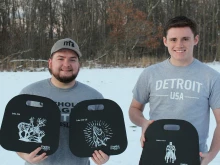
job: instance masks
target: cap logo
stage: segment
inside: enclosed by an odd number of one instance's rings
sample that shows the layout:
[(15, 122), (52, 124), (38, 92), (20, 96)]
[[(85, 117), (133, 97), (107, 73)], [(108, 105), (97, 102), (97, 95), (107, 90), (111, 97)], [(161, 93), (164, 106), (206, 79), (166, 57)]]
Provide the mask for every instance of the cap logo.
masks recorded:
[(69, 46), (74, 47), (74, 42), (70, 41), (64, 41), (64, 46)]

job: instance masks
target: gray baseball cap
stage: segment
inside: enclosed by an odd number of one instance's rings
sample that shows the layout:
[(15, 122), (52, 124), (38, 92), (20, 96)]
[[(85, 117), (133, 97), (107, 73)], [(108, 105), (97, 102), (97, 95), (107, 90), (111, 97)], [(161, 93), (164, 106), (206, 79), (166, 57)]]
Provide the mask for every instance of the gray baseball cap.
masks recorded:
[(66, 39), (61, 39), (56, 42), (53, 46), (51, 50), (51, 54), (50, 56), (54, 53), (61, 49), (69, 49), (75, 51), (79, 57), (82, 57), (82, 55), (79, 49), (79, 47), (75, 41), (69, 38), (64, 38)]

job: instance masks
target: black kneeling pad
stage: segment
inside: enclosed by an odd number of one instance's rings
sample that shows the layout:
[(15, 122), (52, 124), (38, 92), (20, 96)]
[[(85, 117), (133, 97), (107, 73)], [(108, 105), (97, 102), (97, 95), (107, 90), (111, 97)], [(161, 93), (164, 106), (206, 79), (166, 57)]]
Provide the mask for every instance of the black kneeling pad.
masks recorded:
[(29, 153), (33, 151), (38, 147), (42, 148), (39, 154), (45, 152), (49, 155), (54, 153), (57, 149), (59, 144), (60, 118), (60, 111), (58, 107), (55, 102), (48, 98), (39, 96), (23, 94), (16, 96), (9, 101), (6, 107), (2, 123), (1, 130), (1, 143), (2, 147), (8, 150), (13, 151), (20, 152)]
[(123, 114), (121, 109), (118, 104), (110, 100), (106, 99), (96, 99), (94, 100), (89, 100), (83, 101), (77, 104), (72, 111), (70, 115), (70, 139), (69, 137), (70, 143), (70, 149), (73, 154), (79, 157), (91, 157), (94, 150), (101, 150), (108, 155), (116, 155), (122, 153), (126, 149), (127, 145), (127, 139), (125, 127)]
[(153, 122), (147, 129), (145, 133), (145, 141), (140, 161), (139, 165), (200, 165), (199, 148), (199, 140), (197, 131), (194, 126), (190, 123), (186, 121), (182, 120), (166, 119), (158, 120)]

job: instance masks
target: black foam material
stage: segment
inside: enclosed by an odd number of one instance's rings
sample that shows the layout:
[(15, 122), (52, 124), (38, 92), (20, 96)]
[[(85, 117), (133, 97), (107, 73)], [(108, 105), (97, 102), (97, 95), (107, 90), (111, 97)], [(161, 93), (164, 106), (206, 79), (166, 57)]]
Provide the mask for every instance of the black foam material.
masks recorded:
[(122, 153), (126, 149), (127, 145), (127, 139), (125, 127), (123, 114), (121, 109), (118, 104), (111, 100), (105, 99), (97, 99), (93, 100), (89, 100), (83, 101), (77, 104), (74, 108), (70, 115), (70, 149), (74, 155), (81, 157), (91, 157), (94, 150), (101, 150), (109, 155), (116, 155)]
[(39, 96), (33, 95), (22, 94), (14, 97), (8, 103), (5, 109), (1, 129), (1, 144), (4, 149), (12, 151), (28, 153), (34, 151), (37, 147), (41, 147), (42, 149), (38, 154), (45, 152), (49, 155), (53, 154), (57, 150), (59, 143), (60, 119), (60, 112), (59, 108), (54, 101), (48, 98)]
[(167, 119), (159, 120), (153, 122), (147, 129), (145, 133), (146, 142), (145, 140), (139, 165), (200, 165), (199, 148), (199, 141), (198, 134), (195, 128), (192, 124), (188, 122), (183, 120)]

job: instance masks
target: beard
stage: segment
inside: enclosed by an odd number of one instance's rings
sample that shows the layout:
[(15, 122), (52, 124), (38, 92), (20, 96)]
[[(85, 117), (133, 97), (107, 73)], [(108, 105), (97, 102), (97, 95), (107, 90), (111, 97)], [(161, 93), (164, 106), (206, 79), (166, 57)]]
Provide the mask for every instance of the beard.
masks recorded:
[(79, 72), (79, 68), (78, 71), (76, 73), (71, 75), (72, 76), (60, 76), (60, 74), (58, 73), (54, 73), (53, 70), (49, 69), (50, 73), (59, 81), (63, 83), (69, 83), (76, 79), (77, 76)]

